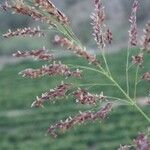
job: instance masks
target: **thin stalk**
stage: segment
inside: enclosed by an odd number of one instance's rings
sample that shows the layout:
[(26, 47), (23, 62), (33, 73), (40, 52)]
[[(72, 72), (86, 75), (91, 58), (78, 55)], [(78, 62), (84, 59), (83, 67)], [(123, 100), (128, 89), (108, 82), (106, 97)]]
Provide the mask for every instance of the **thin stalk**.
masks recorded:
[(134, 105), (139, 112), (144, 116), (146, 120), (150, 123), (150, 119), (140, 107), (136, 104), (134, 104)]
[(137, 90), (138, 78), (139, 66), (139, 64), (136, 69), (135, 75), (135, 79), (134, 90), (134, 100), (135, 102)]
[(107, 62), (105, 54), (104, 49), (102, 49), (102, 55), (106, 68), (107, 72), (111, 75), (111, 73)]
[(108, 99), (112, 99), (124, 102), (129, 104), (132, 105), (131, 102), (128, 101), (120, 98), (109, 96), (105, 97)]
[(129, 94), (129, 89), (130, 91), (129, 86), (129, 68), (128, 70), (129, 66), (129, 62), (130, 50), (129, 45), (128, 43), (127, 53), (126, 66), (126, 86), (128, 96)]
[(84, 48), (84, 47), (78, 38), (73, 32), (71, 28), (68, 26), (64, 26), (66, 30), (68, 33), (69, 34), (70, 34), (72, 38), (76, 41), (76, 44), (82, 48)]
[(91, 86), (114, 86), (114, 84), (99, 84), (95, 83), (91, 84), (90, 83), (88, 84), (78, 84), (74, 86), (78, 87)]
[(131, 66), (134, 66), (133, 62), (130, 66), (129, 64), (128, 71), (133, 67)]
[(69, 66), (73, 68), (79, 68), (93, 71), (98, 72), (101, 74), (104, 74), (104, 72), (102, 71), (97, 70), (97, 69), (85, 66), (77, 65), (75, 66), (71, 64), (66, 64)]
[(119, 87), (117, 88), (122, 92), (125, 97), (126, 95), (126, 97), (129, 101), (131, 104), (132, 105), (141, 113), (146, 120), (150, 123), (150, 118), (146, 115), (148, 114), (144, 114), (146, 113), (135, 103), (133, 101), (129, 96), (120, 86), (112, 77), (110, 77), (106, 76), (117, 86), (115, 87)]

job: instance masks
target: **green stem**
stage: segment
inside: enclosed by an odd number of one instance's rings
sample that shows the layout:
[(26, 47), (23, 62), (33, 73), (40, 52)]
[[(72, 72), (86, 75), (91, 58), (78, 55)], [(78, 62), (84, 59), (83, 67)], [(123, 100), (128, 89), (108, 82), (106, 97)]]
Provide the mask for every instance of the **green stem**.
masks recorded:
[(146, 120), (150, 123), (150, 119), (140, 107), (136, 104), (134, 104), (134, 105), (139, 112), (144, 116)]
[(132, 105), (129, 101), (119, 98), (110, 96), (107, 96), (108, 99), (112, 99), (124, 102), (129, 104)]
[[(127, 94), (129, 95), (129, 90), (131, 90), (129, 89), (129, 69), (128, 69), (129, 68), (129, 55), (130, 55), (130, 49), (128, 45), (128, 48), (127, 48), (127, 59), (126, 59), (126, 86), (128, 86), (126, 87), (127, 88)], [(129, 45), (129, 44), (128, 44)]]
[(107, 62), (104, 49), (102, 49), (102, 55), (106, 68), (107, 72), (111, 75), (111, 73)]
[(78, 87), (91, 86), (114, 86), (114, 84), (95, 84), (97, 83), (92, 84), (88, 83), (90, 84), (78, 84), (74, 86)]
[(136, 98), (137, 88), (138, 78), (139, 66), (139, 64), (136, 69), (135, 78), (134, 91), (134, 102)]

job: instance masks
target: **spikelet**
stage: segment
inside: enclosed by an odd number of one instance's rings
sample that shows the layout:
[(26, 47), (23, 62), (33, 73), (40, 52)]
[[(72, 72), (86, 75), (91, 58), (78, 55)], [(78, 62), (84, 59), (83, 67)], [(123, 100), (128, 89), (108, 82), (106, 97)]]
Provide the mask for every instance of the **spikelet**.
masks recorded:
[(138, 55), (134, 56), (132, 56), (132, 63), (137, 65), (142, 66), (144, 60), (143, 53), (139, 53)]
[(95, 105), (98, 100), (105, 100), (106, 98), (103, 94), (103, 92), (99, 95), (89, 93), (87, 90), (83, 89), (78, 89), (78, 90), (74, 92), (74, 97), (76, 98), (76, 102), (78, 103), (85, 104), (94, 104)]
[(142, 77), (143, 80), (146, 80), (150, 82), (150, 72), (148, 72), (144, 73), (144, 75)]

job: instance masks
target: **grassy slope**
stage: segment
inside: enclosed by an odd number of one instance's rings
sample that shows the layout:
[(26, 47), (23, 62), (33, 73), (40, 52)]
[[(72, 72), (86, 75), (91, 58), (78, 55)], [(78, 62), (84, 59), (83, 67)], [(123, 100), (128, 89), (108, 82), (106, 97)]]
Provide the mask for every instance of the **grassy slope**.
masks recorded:
[[(81, 150), (93, 149), (110, 150), (114, 150), (118, 147), (120, 143), (130, 143), (132, 138), (136, 136), (139, 131), (143, 131), (147, 128), (149, 124), (145, 120), (136, 110), (123, 106), (117, 109), (114, 109), (113, 112), (108, 119), (102, 122), (90, 123), (77, 127), (70, 131), (65, 134), (59, 136), (57, 140), (55, 140), (48, 136), (45, 136), (46, 130), (50, 123), (54, 123), (58, 120), (65, 118), (76, 113), (80, 110), (87, 109), (80, 105), (75, 104), (75, 101), (71, 98), (58, 101), (54, 104), (53, 103), (47, 104), (44, 109), (31, 109), (30, 106), (36, 95), (38, 95), (44, 91), (54, 87), (63, 79), (56, 77), (51, 78), (49, 77), (45, 77), (41, 79), (29, 80), (31, 79), (24, 79), (16, 74), (25, 68), (32, 67), (37, 67), (41, 65), (34, 62), (27, 61), (19, 64), (7, 66), (4, 70), (0, 72), (0, 88), (1, 86), (0, 95), (0, 150), (26, 150), (30, 149), (35, 150), (76, 150), (83, 149)], [(125, 53), (121, 52), (118, 54), (114, 54), (108, 57), (111, 62), (111, 69), (114, 75), (117, 75), (117, 78), (122, 86), (125, 87), (125, 83), (123, 78), (124, 72), (123, 65), (124, 67), (124, 59)], [(102, 76), (97, 75), (93, 72), (86, 73), (85, 71), (86, 79), (83, 75), (83, 83), (90, 83), (99, 81), (104, 84), (105, 80)], [(92, 92), (99, 92), (104, 91), (104, 93), (111, 95), (116, 95), (121, 96), (119, 92), (115, 89), (111, 87), (94, 87)], [(138, 96), (143, 95), (147, 95), (149, 88), (149, 83), (144, 83), (146, 84), (140, 83), (140, 89), (138, 92)], [(79, 59), (80, 58), (62, 58), (63, 61), (67, 63), (72, 63), (71, 61), (74, 60), (73, 63), (82, 64), (83, 65), (87, 63)], [(133, 85), (134, 71), (131, 71), (130, 78), (131, 87)], [(148, 62), (145, 61), (145, 70), (149, 70)], [(80, 80), (68, 79), (73, 82), (80, 83)], [(149, 115), (150, 111), (147, 106), (144, 109)], [(146, 59), (148, 60), (148, 55)]]

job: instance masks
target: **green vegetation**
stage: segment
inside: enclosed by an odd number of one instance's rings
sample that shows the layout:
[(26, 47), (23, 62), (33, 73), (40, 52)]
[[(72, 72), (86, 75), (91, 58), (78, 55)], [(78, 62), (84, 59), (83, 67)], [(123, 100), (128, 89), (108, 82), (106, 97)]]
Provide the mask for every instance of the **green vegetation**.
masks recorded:
[[(141, 114), (132, 108), (122, 106), (115, 108), (106, 121), (85, 124), (77, 127), (64, 134), (60, 134), (59, 139), (52, 139), (49, 135), (45, 135), (48, 126), (54, 123), (71, 115), (72, 116), (80, 110), (86, 110), (90, 109), (90, 106), (83, 106), (75, 103), (75, 100), (71, 98), (58, 100), (56, 103), (47, 103), (44, 108), (31, 109), (30, 106), (34, 100), (36, 95), (38, 95), (47, 90), (54, 87), (61, 82), (62, 78), (58, 77), (45, 77), (32, 80), (23, 78), (17, 75), (19, 71), (22, 71), (23, 69), (32, 67), (35, 68), (40, 66), (43, 64), (29, 61), (25, 61), (18, 64), (6, 66), (0, 73), (0, 146), (1, 150), (64, 150), (89, 150), (93, 149), (110, 150), (116, 150), (119, 145), (122, 144), (131, 143), (131, 140), (141, 131), (145, 131), (149, 124)], [(123, 77), (125, 73), (125, 52), (122, 51), (117, 54), (110, 55), (108, 59), (111, 63), (111, 69), (113, 73), (117, 78), (124, 89), (125, 87), (125, 83)], [(105, 83), (105, 78), (94, 72), (85, 72), (87, 79), (83, 76), (82, 83)], [(89, 90), (98, 93), (104, 90), (104, 94), (111, 96), (116, 95), (123, 97), (114, 87), (94, 87)], [(70, 64), (70, 63), (74, 64), (85, 65), (87, 62), (75, 57), (63, 57), (61, 60), (66, 63)], [(149, 89), (149, 83), (141, 82), (139, 86), (138, 96), (147, 96)], [(130, 80), (130, 85), (134, 87), (134, 69), (131, 69)], [(148, 60), (148, 55), (145, 58), (145, 67), (141, 70), (149, 70)], [(70, 81), (81, 84), (81, 80), (73, 79), (67, 79), (66, 82)], [(150, 110), (147, 106), (142, 109), (150, 115)]]

